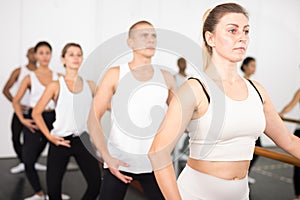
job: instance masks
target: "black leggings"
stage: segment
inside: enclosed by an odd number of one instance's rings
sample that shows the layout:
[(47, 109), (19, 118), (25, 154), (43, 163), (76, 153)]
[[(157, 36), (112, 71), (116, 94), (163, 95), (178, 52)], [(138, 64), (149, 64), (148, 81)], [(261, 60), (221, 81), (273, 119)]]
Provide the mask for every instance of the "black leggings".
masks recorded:
[[(104, 175), (100, 193), (100, 196), (99, 200), (123, 200), (125, 196), (127, 189), (129, 185), (123, 182), (114, 176), (109, 170), (110, 169), (105, 169), (104, 171)], [(164, 198), (161, 192), (157, 183), (153, 172), (149, 173), (135, 174), (121, 171), (123, 172), (120, 173), (130, 176), (134, 179), (138, 180), (142, 187), (146, 196), (149, 200), (163, 200)]]
[[(95, 200), (99, 194), (101, 183), (100, 167), (98, 161), (90, 151), (91, 144), (87, 138), (88, 136), (85, 132), (79, 137), (75, 137), (69, 136), (64, 138), (67, 140), (70, 140), (70, 148), (62, 146), (57, 146), (51, 143), (48, 154), (47, 167), (47, 187), (49, 198), (51, 200), (61, 200), (62, 179), (66, 170), (67, 165), (71, 156), (73, 156), (78, 164), (81, 171), (83, 175), (87, 182), (87, 188), (82, 198), (82, 199), (87, 200)], [(81, 139), (83, 137), (87, 140), (84, 140), (84, 145)]]
[[(293, 182), (294, 185), (295, 195), (298, 196), (300, 195), (300, 167), (294, 166)], [(295, 136), (300, 137), (300, 129), (296, 129), (298, 130), (295, 130), (294, 134)]]
[[(23, 161), (25, 165), (25, 170), (27, 178), (32, 187), (35, 192), (36, 193), (42, 190), (39, 178), (36, 170), (34, 166), (40, 155), (43, 151), (47, 143), (47, 140), (43, 133), (37, 130), (33, 133), (27, 128), (24, 125), (23, 131), (24, 135), (23, 154)], [(49, 112), (43, 112), (42, 115), (49, 130), (53, 129), (52, 123), (54, 122), (55, 118), (55, 113), (56, 112), (53, 111)], [(29, 114), (24, 117), (32, 119), (31, 114), (31, 109), (29, 113)]]
[(20, 140), (22, 131), (23, 129), (23, 125), (20, 121), (16, 114), (17, 113), (14, 113), (12, 118), (11, 125), (12, 139), (13, 147), (15, 151), (20, 162), (23, 162), (22, 155), (22, 145)]

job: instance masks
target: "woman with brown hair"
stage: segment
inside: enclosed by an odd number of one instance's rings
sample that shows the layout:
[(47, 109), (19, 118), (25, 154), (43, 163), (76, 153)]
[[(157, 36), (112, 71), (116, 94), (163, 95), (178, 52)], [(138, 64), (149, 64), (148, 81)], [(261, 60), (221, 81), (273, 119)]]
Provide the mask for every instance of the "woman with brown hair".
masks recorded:
[[(49, 84), (34, 109), (32, 115), (37, 125), (46, 138), (51, 142), (49, 148), (47, 164), (47, 183), (48, 195), (50, 200), (57, 200), (61, 199), (62, 180), (68, 163), (71, 156), (74, 156), (87, 182), (87, 187), (86, 191), (81, 199), (88, 200), (95, 200), (100, 190), (101, 181), (100, 168), (92, 148), (87, 131), (87, 118), (90, 108), (94, 92), (96, 88), (94, 82), (85, 80), (80, 77), (78, 72), (82, 62), (83, 58), (81, 46), (75, 43), (67, 43), (63, 49), (61, 58), (66, 68), (66, 74), (60, 77), (58, 81), (54, 81)], [(56, 119), (51, 130), (47, 127), (45, 122), (42, 117), (42, 113), (46, 106), (51, 100), (56, 102), (55, 110), (56, 114)], [(82, 138), (85, 138), (83, 143)]]

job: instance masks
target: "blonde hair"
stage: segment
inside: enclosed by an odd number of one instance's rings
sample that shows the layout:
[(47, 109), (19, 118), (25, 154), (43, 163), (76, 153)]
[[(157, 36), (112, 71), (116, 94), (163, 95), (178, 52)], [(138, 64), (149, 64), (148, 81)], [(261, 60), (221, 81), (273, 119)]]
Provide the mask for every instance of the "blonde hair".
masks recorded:
[(202, 35), (203, 41), (203, 52), (204, 68), (206, 68), (210, 61), (210, 57), (212, 56), (212, 48), (207, 42), (205, 36), (205, 34), (208, 30), (208, 32), (213, 33), (215, 30), (216, 25), (218, 24), (220, 19), (225, 15), (229, 13), (239, 13), (244, 14), (248, 19), (248, 14), (246, 10), (241, 6), (239, 4), (233, 3), (224, 3), (226, 4), (222, 4), (218, 5), (212, 9), (207, 10), (204, 14), (203, 17)]
[[(204, 70), (207, 68), (211, 60), (211, 55), (210, 55), (206, 45), (205, 38), (206, 37), (201, 37), (203, 38), (202, 47), (202, 55)], [(207, 17), (211, 11), (213, 9), (209, 9), (207, 10), (206, 10), (203, 16), (202, 21), (202, 29), (203, 29), (205, 21), (206, 21)]]

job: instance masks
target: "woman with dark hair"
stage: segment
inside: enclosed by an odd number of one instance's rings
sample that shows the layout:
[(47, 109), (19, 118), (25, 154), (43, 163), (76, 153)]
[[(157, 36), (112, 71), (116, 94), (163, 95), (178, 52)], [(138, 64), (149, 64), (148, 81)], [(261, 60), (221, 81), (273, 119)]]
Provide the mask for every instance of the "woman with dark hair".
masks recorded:
[(243, 61), (241, 66), (241, 70), (244, 74), (244, 78), (249, 79), (250, 79), (251, 76), (255, 73), (256, 69), (256, 60), (252, 57), (246, 57)]
[[(39, 131), (33, 120), (31, 116), (32, 110), (41, 96), (45, 88), (52, 80), (56, 80), (58, 78), (58, 74), (50, 70), (48, 65), (51, 59), (52, 48), (50, 44), (46, 41), (42, 41), (37, 43), (34, 49), (36, 59), (39, 66), (35, 71), (31, 72), (24, 78), (14, 99), (13, 100), (13, 106), (16, 114), (21, 122), (24, 126), (23, 131), (24, 135), (23, 150), (22, 148), (23, 157), (23, 161), (25, 165), (25, 170), (27, 178), (35, 193), (33, 196), (26, 198), (26, 200), (35, 200), (44, 199), (44, 195), (37, 172), (34, 165), (47, 144), (47, 140), (43, 134)], [(54, 101), (50, 101), (43, 111), (43, 117), (46, 122), (47, 126), (51, 131), (52, 125), (55, 119), (54, 105)], [(23, 116), (22, 109), (21, 100), (25, 94), (28, 88), (30, 91), (29, 104), (30, 108), (27, 115)]]
[[(13, 87), (19, 88), (20, 85), (24, 77), (28, 75), (32, 71), (37, 70), (35, 55), (33, 46), (27, 50), (27, 54), (26, 56), (28, 60), (27, 64), (17, 68), (12, 72), (3, 89), (3, 93), (8, 100), (12, 102), (14, 97), (10, 90)], [(23, 126), (15, 112), (11, 122), (12, 141), (14, 149), (20, 162), (18, 165), (10, 169), (10, 172), (14, 174), (22, 172), (25, 170), (25, 166), (23, 162), (22, 153), (22, 147), (23, 145), (21, 141)], [(27, 90), (24, 95), (20, 102), (22, 106), (22, 110), (23, 114), (27, 114), (29, 107), (29, 90)], [(35, 167), (37, 170), (46, 171), (46, 166), (39, 163), (35, 163)]]

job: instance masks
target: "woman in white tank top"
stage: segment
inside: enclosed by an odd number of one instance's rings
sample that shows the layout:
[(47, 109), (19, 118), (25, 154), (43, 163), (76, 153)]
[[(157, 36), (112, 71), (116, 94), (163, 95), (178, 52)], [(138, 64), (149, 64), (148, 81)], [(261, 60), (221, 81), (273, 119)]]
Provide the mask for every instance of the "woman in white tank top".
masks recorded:
[[(96, 198), (100, 189), (101, 178), (99, 165), (95, 155), (87, 133), (87, 118), (92, 100), (93, 94), (96, 88), (95, 83), (91, 81), (86, 81), (79, 76), (78, 71), (81, 65), (83, 59), (81, 45), (74, 43), (67, 43), (62, 51), (62, 61), (66, 68), (66, 72), (65, 76), (61, 76), (58, 81), (54, 81), (49, 84), (42, 96), (33, 110), (32, 115), (37, 125), (46, 138), (51, 142), (48, 153), (47, 166), (47, 188), (49, 199), (56, 200), (61, 199), (62, 180), (70, 157), (74, 156), (87, 182), (87, 188), (81, 199), (92, 200)], [(56, 102), (55, 110), (56, 114), (56, 119), (51, 130), (47, 127), (45, 122), (42, 117), (42, 113), (51, 100)]]
[[(300, 100), (300, 89), (298, 89), (294, 94), (293, 98), (290, 101), (281, 111), (279, 114), (283, 119), (284, 115), (293, 110), (295, 106), (299, 104)], [(300, 200), (300, 167), (296, 166), (294, 166), (293, 177), (294, 192), (295, 194), (295, 200)], [(300, 126), (298, 123), (297, 125), (293, 135), (297, 135), (295, 136), (300, 137)]]
[[(13, 101), (13, 105), (16, 114), (21, 122), (24, 126), (23, 130), (24, 136), (24, 140), (22, 152), (23, 156), (23, 161), (25, 165), (25, 170), (28, 180), (32, 187), (35, 193), (32, 197), (26, 198), (27, 200), (34, 199), (43, 198), (43, 192), (37, 172), (34, 166), (35, 163), (44, 149), (47, 143), (47, 141), (43, 134), (39, 131), (32, 118), (31, 115), (32, 110), (36, 103), (42, 94), (46, 86), (52, 81), (57, 79), (57, 73), (56, 73), (49, 69), (49, 63), (51, 59), (52, 49), (51, 45), (47, 41), (38, 42), (34, 48), (35, 55), (39, 66), (36, 70), (25, 77), (22, 81), (18, 91)], [(52, 129), (52, 124), (55, 118), (54, 107), (54, 102), (51, 102), (47, 108), (47, 109), (43, 110), (43, 116), (49, 129)], [(30, 90), (29, 103), (30, 108), (29, 113), (23, 116), (22, 109), (21, 100), (25, 94), (28, 89)]]
[[(205, 80), (191, 79), (185, 82), (171, 102), (165, 118), (153, 142), (149, 155), (157, 181), (166, 199), (176, 200), (180, 199), (193, 200), (199, 199), (204, 200), (242, 200), (249, 199), (249, 191), (247, 178), (248, 168), (253, 155), (255, 141), (260, 134), (264, 133), (269, 136), (278, 146), (300, 159), (300, 139), (289, 132), (277, 113), (267, 93), (258, 82), (250, 82), (240, 76), (237, 71), (237, 63), (243, 59), (248, 45), (249, 38), (248, 34), (249, 30), (248, 15), (244, 8), (234, 3), (224, 3), (206, 12), (202, 31), (208, 63), (205, 67)], [(179, 177), (177, 183), (170, 155), (171, 151), (182, 134), (188, 126), (190, 137), (190, 154), (187, 165)]]
[[(251, 76), (255, 74), (256, 68), (256, 62), (255, 58), (251, 57), (246, 57), (243, 61), (240, 68), (241, 70), (244, 74), (244, 78), (247, 79), (253, 79)], [(253, 158), (250, 163), (249, 169), (249, 173), (251, 173), (252, 168), (256, 162), (259, 156), (255, 154), (254, 153)], [(257, 146), (262, 147), (261, 142), (261, 138), (259, 137), (257, 138), (255, 146)], [(257, 181), (253, 178), (249, 176), (248, 175), (248, 180), (251, 185)]]
[[(21, 82), (24, 78), (24, 77), (30, 73), (30, 71), (33, 71), (37, 69), (35, 56), (34, 49), (33, 47), (32, 47), (28, 49), (27, 54), (26, 56), (28, 60), (28, 64), (19, 67), (12, 72), (3, 89), (3, 93), (7, 99), (11, 102), (13, 101), (13, 97), (15, 96), (15, 93), (11, 94), (11, 88), (19, 88)], [(22, 156), (22, 148), (23, 144), (21, 143), (21, 139), (22, 135), (23, 125), (20, 121), (16, 114), (14, 112), (13, 117), (11, 122), (12, 142), (13, 146), (18, 158), (20, 162), (17, 166), (10, 169), (11, 174), (12, 173), (19, 173), (24, 171), (25, 169)], [(31, 91), (27, 90), (20, 102), (22, 106), (23, 115), (27, 113), (29, 108), (29, 100), (30, 92)]]

